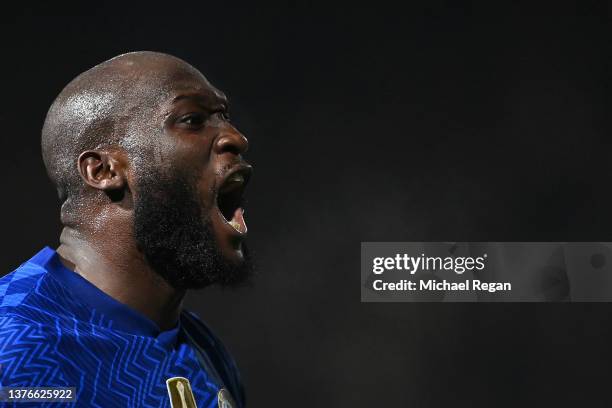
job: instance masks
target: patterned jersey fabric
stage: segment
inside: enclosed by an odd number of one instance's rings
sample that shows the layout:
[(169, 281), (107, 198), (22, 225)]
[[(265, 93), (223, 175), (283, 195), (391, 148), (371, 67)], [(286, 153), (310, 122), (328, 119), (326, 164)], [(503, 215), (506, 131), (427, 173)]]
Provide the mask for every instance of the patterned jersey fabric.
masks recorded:
[(75, 387), (76, 405), (58, 402), (14, 403), (16, 407), (34, 406), (133, 407), (171, 407), (166, 380), (173, 377), (186, 377), (189, 381), (198, 407), (217, 407), (222, 394), (230, 393), (236, 406), (242, 407), (244, 403), (243, 391), (235, 364), (220, 342), (202, 322), (191, 313), (183, 311), (177, 328), (161, 332), (154, 322), (132, 309), (110, 297), (76, 273), (66, 268), (55, 251), (47, 247), (13, 272), (0, 279), (0, 387)]

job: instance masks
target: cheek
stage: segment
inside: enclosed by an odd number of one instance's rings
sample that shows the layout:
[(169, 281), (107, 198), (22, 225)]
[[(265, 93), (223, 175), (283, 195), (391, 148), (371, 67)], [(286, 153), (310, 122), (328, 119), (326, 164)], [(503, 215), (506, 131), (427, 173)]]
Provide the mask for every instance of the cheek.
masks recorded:
[(204, 173), (201, 176), (196, 184), (196, 192), (205, 212), (210, 212), (216, 205), (216, 184), (214, 175)]

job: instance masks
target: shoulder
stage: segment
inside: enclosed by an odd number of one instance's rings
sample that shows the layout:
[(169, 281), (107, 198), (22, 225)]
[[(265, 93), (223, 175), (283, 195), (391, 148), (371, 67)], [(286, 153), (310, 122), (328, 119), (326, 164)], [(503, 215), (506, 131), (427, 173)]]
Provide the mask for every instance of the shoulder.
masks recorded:
[(57, 326), (58, 320), (54, 308), (55, 302), (53, 298), (46, 295), (46, 288), (49, 284), (47, 271), (42, 264), (49, 251), (43, 250), (34, 257), (0, 279), (0, 385), (27, 386), (64, 384), (63, 375), (60, 369), (63, 365), (61, 356), (55, 348), (62, 336), (62, 330)]
[(70, 311), (81, 310), (75, 307), (75, 301), (73, 296), (67, 292), (63, 285), (53, 277), (48, 265), (56, 252), (47, 246), (33, 257), (10, 273), (0, 278), (0, 317), (9, 315), (18, 318), (22, 321), (30, 322), (44, 326), (56, 326), (59, 320), (65, 323), (60, 317), (67, 317), (70, 325), (74, 314)]
[(244, 389), (237, 366), (233, 358), (219, 337), (216, 336), (213, 332), (196, 314), (186, 310), (182, 312), (181, 321), (184, 328), (202, 348), (204, 348), (211, 359), (227, 387), (239, 404), (239, 406), (244, 406), (245, 395), (244, 394)]
[(40, 265), (29, 261), (24, 263), (16, 269), (8, 274), (0, 278), (0, 317), (8, 313), (18, 314), (22, 312), (26, 313), (28, 297), (34, 293), (46, 276), (46, 270)]
[(66, 379), (62, 370), (63, 366), (62, 359), (54, 349), (57, 342), (58, 336), (42, 324), (32, 321), (24, 317), (9, 312), (0, 315), (0, 386), (35, 386), (39, 385), (52, 386), (59, 386), (66, 385)]

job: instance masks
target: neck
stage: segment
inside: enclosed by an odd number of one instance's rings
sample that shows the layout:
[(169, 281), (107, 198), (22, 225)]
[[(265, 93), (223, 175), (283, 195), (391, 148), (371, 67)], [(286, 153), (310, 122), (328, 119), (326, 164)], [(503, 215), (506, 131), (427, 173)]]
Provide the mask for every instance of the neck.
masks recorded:
[[(94, 240), (92, 234), (83, 233), (66, 226), (62, 232), (57, 252), (63, 264), (84, 278), (111, 297), (146, 316), (158, 325), (162, 331), (172, 328), (177, 324), (185, 291), (174, 289), (148, 266), (142, 254), (138, 251), (130, 233), (122, 234), (112, 227), (96, 231)], [(99, 235), (105, 235), (105, 231), (114, 231), (104, 239)], [(117, 225), (119, 231), (128, 223)]]

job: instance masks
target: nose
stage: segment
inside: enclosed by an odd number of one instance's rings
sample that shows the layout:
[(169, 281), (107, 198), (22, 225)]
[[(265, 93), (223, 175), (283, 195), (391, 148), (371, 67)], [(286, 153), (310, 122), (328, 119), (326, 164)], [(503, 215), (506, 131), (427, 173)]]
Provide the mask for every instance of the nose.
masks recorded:
[(237, 155), (244, 154), (248, 149), (248, 141), (246, 137), (240, 133), (237, 129), (230, 125), (224, 128), (214, 144), (214, 149), (217, 154), (222, 154), (228, 152)]

